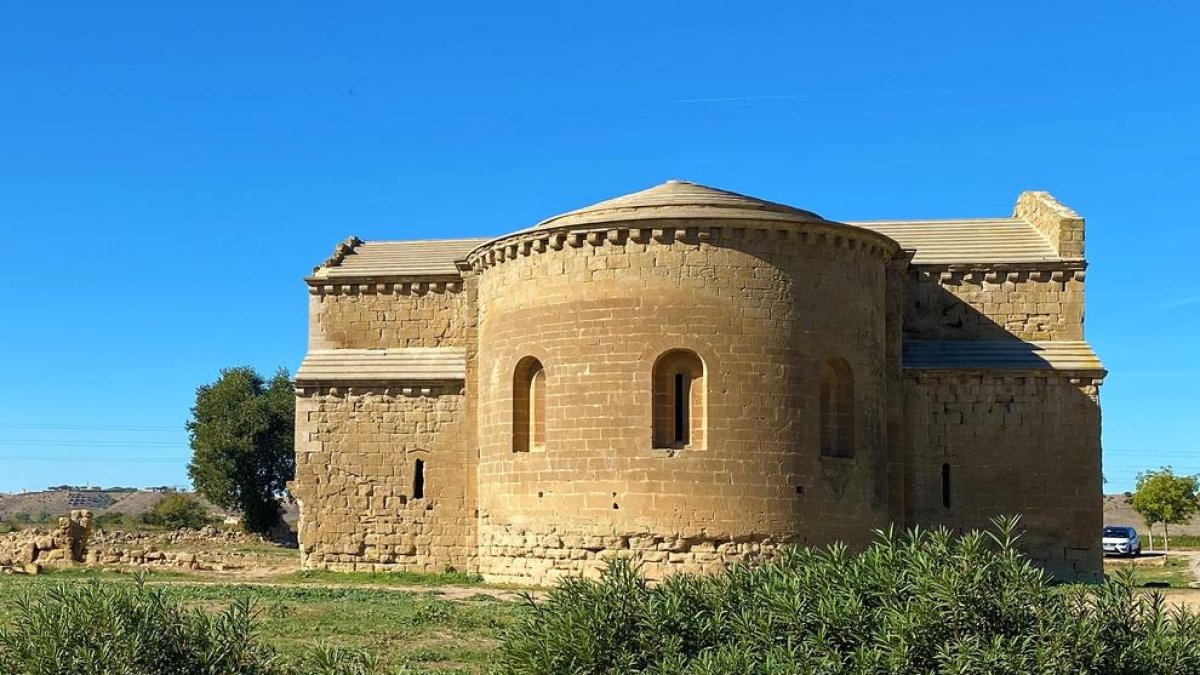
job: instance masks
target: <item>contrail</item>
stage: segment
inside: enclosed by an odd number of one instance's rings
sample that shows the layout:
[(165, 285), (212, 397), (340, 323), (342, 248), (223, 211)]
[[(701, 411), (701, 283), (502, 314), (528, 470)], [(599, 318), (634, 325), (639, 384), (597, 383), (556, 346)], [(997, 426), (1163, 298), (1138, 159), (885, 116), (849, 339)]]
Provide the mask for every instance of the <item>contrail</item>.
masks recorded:
[(1175, 309), (1196, 304), (1200, 304), (1200, 296), (1191, 297), (1169, 302), (1162, 305), (1162, 309)]
[(708, 98), (682, 99), (673, 102), (683, 104), (760, 101), (773, 100), (835, 98), (918, 95), (951, 93), (947, 90), (878, 90), (874, 91), (824, 92), (743, 96)]

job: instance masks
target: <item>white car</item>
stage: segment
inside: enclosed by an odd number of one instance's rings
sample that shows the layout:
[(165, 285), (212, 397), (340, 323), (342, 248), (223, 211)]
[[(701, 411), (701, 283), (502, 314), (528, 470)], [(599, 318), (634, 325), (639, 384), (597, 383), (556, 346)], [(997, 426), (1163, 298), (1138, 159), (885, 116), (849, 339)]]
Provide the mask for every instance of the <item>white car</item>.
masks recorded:
[(1107, 526), (1103, 528), (1102, 542), (1103, 554), (1108, 555), (1140, 555), (1142, 550), (1139, 536), (1133, 527), (1123, 526)]

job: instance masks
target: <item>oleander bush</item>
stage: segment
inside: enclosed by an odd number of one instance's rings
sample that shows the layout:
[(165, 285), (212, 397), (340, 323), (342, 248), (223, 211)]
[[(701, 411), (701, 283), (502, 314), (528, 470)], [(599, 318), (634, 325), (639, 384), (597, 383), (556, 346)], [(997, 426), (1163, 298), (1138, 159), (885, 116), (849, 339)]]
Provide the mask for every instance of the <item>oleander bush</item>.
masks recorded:
[(302, 674), (365, 675), (375, 671), (375, 660), (362, 651), (317, 646), (296, 663), (285, 662), (260, 638), (258, 616), (252, 601), (244, 597), (236, 598), (220, 611), (206, 612), (199, 608), (188, 608), (139, 578), (133, 582), (63, 582), (40, 593), (29, 592), (17, 602), (15, 615), (0, 631), (0, 675), (298, 675)]
[(736, 566), (715, 576), (678, 575), (652, 586), (628, 560), (615, 560), (598, 580), (567, 579), (540, 602), (528, 597), (529, 613), (505, 635), (500, 668), (509, 675), (765, 675), (901, 673), (1078, 674), (1152, 675), (1200, 673), (1200, 620), (1188, 610), (1167, 606), (1160, 594), (1136, 590), (1129, 574), (1092, 586), (1058, 586), (1018, 551), (1016, 519), (998, 520), (993, 530), (956, 536), (944, 531), (881, 532), (873, 545), (856, 555), (839, 546), (823, 549), (793, 548), (772, 561)]

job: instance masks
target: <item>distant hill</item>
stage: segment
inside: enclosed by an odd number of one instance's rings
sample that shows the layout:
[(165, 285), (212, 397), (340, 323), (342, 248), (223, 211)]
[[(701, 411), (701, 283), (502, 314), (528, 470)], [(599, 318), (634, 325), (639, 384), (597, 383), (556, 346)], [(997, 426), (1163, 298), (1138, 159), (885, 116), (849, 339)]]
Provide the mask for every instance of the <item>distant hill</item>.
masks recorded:
[[(26, 514), (36, 522), (55, 518), (77, 509), (87, 509), (98, 515), (109, 513), (119, 513), (135, 518), (149, 511), (170, 492), (139, 490), (122, 490), (109, 491), (103, 490), (52, 490), (14, 494), (0, 493), (0, 520), (8, 519), (21, 514)], [(194, 492), (181, 492), (197, 499), (214, 516), (224, 516), (226, 512)], [(294, 524), (298, 518), (298, 508), (294, 502), (287, 505), (285, 520)]]
[[(1149, 529), (1141, 517), (1129, 506), (1128, 499), (1124, 494), (1113, 494), (1104, 496), (1104, 525), (1127, 525), (1135, 527), (1140, 532), (1144, 532)], [(1172, 535), (1178, 534), (1200, 536), (1200, 518), (1194, 518), (1191, 522), (1185, 525), (1179, 526), (1171, 525), (1170, 530)], [(1155, 529), (1156, 533), (1161, 531), (1161, 525)]]
[[(36, 520), (63, 515), (75, 509), (90, 509), (96, 514), (115, 513), (136, 516), (148, 511), (169, 493), (145, 491), (63, 490), (54, 490), (17, 494), (0, 494), (0, 519), (10, 518), (23, 513)], [(185, 493), (197, 498), (213, 515), (224, 514), (222, 510), (195, 494)]]

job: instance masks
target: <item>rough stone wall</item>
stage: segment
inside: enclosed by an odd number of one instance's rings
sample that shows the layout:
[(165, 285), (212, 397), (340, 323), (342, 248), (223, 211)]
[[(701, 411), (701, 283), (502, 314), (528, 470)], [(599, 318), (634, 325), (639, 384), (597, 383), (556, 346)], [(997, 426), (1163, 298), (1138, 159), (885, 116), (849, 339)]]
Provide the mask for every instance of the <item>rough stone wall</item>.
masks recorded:
[[(301, 389), (297, 401), (297, 469), (293, 492), (300, 502), (302, 516), (299, 535), (303, 566), (348, 570), (385, 570), (440, 571), (448, 567), (470, 568), (475, 535), (472, 475), (468, 465), (474, 461), (474, 449), (465, 432), (465, 400), (461, 383), (445, 383), (437, 386), (384, 388), (376, 387), (325, 387)], [(416, 461), (423, 462), (423, 498), (414, 496)]]
[[(879, 251), (827, 238), (766, 230), (686, 230), (686, 223), (655, 224), (638, 235), (613, 230), (544, 245), (513, 245), (503, 262), (482, 270), (479, 282), (479, 571), (491, 581), (550, 583), (563, 574), (596, 572), (605, 557), (629, 553), (642, 560), (649, 575), (708, 570), (723, 562), (772, 553), (779, 543), (861, 542), (888, 519), (883, 456), (884, 256)], [(705, 449), (660, 450), (652, 444), (651, 370), (658, 355), (675, 348), (694, 350), (704, 361), (708, 432)], [(822, 362), (836, 355), (853, 366), (858, 404), (855, 459), (820, 458), (818, 428), (818, 375)], [(512, 452), (512, 377), (517, 361), (526, 356), (538, 357), (546, 372), (546, 437), (544, 453)]]
[(1020, 195), (1014, 209), (1014, 217), (1021, 218), (1033, 224), (1055, 247), (1063, 259), (1082, 259), (1084, 255), (1084, 219), (1071, 209), (1055, 200), (1048, 192), (1029, 191)]
[(85, 562), (92, 533), (92, 512), (88, 510), (73, 510), (68, 515), (60, 517), (54, 530), (29, 529), (0, 536), (0, 572), (10, 573), (15, 571), (37, 574), (43, 564), (68, 564)]
[(910, 267), (906, 289), (905, 338), (922, 340), (1019, 339), (1032, 341), (1083, 340), (1084, 289), (1084, 273), (1082, 269), (1010, 270), (953, 270), (930, 266)]
[(413, 283), (362, 284), (326, 284), (312, 288), (309, 297), (309, 344), (311, 349), (334, 349), (343, 348), (366, 349), (463, 346), (465, 342), (465, 317), (467, 309), (461, 283)]
[[(906, 411), (911, 429), (910, 489), (905, 525), (944, 526), (957, 530), (987, 527), (996, 515), (1021, 515), (1026, 530), (1024, 543), (1029, 553), (1062, 579), (1092, 579), (1102, 569), (1098, 534), (1102, 526), (1098, 381), (1065, 373), (1002, 374), (995, 372), (945, 372), (909, 373)], [(942, 464), (949, 465), (949, 508), (943, 504)]]

